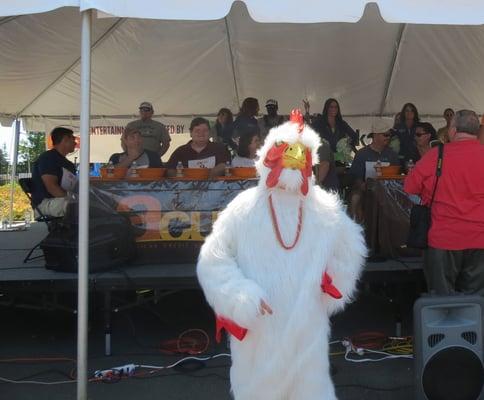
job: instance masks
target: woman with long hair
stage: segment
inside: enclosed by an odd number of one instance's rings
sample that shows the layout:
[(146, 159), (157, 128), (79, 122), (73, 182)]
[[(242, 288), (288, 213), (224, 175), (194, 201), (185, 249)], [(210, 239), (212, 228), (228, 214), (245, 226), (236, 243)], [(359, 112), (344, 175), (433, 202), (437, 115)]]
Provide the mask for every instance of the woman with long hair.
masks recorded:
[(403, 165), (407, 161), (411, 159), (415, 160), (419, 158), (417, 148), (416, 149), (415, 136), (416, 126), (420, 120), (418, 111), (416, 107), (413, 103), (406, 103), (402, 108), (400, 115), (400, 123), (395, 127), (394, 131), (399, 141), (399, 156)]
[(230, 109), (226, 108), (222, 108), (217, 112), (217, 117), (215, 123), (211, 128), (210, 136), (214, 142), (224, 144), (228, 149), (231, 153), (235, 153), (237, 149), (237, 145), (233, 139), (234, 126), (233, 121), (233, 115)]
[(313, 125), (313, 129), (318, 132), (321, 138), (328, 141), (335, 156), (335, 162), (345, 163), (351, 161), (350, 151), (356, 151), (356, 147), (359, 139), (357, 134), (342, 117), (341, 113), (340, 106), (337, 100), (333, 98), (330, 98), (325, 101), (322, 113), (322, 115), (316, 118)]
[(259, 112), (259, 103), (257, 99), (252, 97), (248, 97), (243, 100), (240, 110), (239, 114), (235, 120), (234, 125), (234, 137), (238, 138), (246, 134), (254, 131), (259, 133), (259, 129), (258, 122), (256, 118)]

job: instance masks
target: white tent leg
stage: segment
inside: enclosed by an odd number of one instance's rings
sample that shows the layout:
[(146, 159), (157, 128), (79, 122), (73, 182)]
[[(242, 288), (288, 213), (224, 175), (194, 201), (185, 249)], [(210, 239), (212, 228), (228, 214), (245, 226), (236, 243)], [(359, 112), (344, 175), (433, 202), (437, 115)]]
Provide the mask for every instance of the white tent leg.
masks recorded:
[(79, 208), (78, 271), (78, 311), (77, 364), (78, 368), (77, 395), (77, 400), (87, 400), (88, 367), (87, 363), (88, 345), (88, 280), (89, 238), (89, 164), (90, 144), (89, 139), (90, 117), (91, 60), (91, 34), (92, 10), (82, 11), (81, 50), (81, 100), (80, 125), (81, 149), (80, 149)]
[(16, 170), (18, 159), (19, 135), (20, 137), (20, 119), (17, 118), (15, 121), (15, 131), (14, 140), (13, 155), (11, 173), (11, 179), (10, 198), (9, 219), (9, 223), (12, 227), (14, 217), (13, 214), (14, 192), (14, 188), (16, 179)]

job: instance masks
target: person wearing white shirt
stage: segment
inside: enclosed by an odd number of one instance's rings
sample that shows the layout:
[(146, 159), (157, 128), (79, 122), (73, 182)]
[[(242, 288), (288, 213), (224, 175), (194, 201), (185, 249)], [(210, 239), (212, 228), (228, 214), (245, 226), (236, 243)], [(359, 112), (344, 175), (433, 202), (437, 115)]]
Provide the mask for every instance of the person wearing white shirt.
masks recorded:
[(261, 146), (261, 140), (258, 132), (254, 131), (241, 136), (240, 138), (237, 157), (236, 155), (232, 161), (232, 167), (254, 167), (257, 156), (257, 151)]

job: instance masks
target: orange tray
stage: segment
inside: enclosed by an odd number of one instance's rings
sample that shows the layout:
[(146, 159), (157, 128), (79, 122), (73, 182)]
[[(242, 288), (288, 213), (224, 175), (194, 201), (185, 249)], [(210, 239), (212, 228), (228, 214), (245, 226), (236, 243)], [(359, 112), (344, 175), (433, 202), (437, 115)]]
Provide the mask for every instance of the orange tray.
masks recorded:
[(392, 175), (377, 177), (378, 180), (402, 180), (406, 178), (406, 175), (402, 175), (398, 174), (399, 175)]
[(165, 179), (173, 180), (178, 181), (176, 180), (183, 181), (208, 181), (212, 179), (206, 178), (201, 178), (203, 179), (198, 178), (198, 179), (190, 177), (169, 177)]
[(127, 179), (125, 178), (110, 178), (94, 177), (90, 177), (90, 181), (109, 182), (116, 182), (121, 181)]
[(220, 176), (215, 178), (217, 179), (215, 180), (226, 181), (230, 181), (243, 180), (258, 179), (254, 177), (252, 178), (245, 178), (234, 176)]
[(127, 181), (131, 182), (142, 181), (160, 181), (166, 179), (168, 179), (164, 177), (155, 179), (151, 178), (143, 178), (139, 177), (135, 178), (128, 177), (120, 178), (110, 178), (94, 177), (90, 177), (90, 181), (101, 182), (112, 182)]
[(140, 181), (160, 181), (166, 179), (165, 177), (157, 178), (152, 178), (134, 177), (128, 177), (124, 179), (131, 182)]

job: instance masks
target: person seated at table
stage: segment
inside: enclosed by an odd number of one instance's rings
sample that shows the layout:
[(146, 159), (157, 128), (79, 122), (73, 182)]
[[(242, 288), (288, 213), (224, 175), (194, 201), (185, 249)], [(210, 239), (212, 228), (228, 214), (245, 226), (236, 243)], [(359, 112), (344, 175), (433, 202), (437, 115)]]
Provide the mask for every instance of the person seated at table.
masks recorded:
[(394, 165), (400, 165), (400, 161), (398, 155), (389, 146), (390, 140), (392, 134), (390, 130), (380, 126), (375, 128), (375, 132), (369, 135), (372, 139), (371, 143), (358, 151), (356, 154), (350, 169), (350, 173), (354, 180), (350, 196), (350, 200), (349, 211), (351, 216), (358, 222), (363, 222), (363, 211), (362, 196), (366, 188), (365, 182), (367, 178), (372, 178), (376, 177), (375, 165), (379, 160), (383, 166)]
[(143, 137), (138, 129), (134, 129), (126, 128), (121, 137), (121, 146), (124, 152), (120, 153), (115, 153), (110, 156), (109, 161), (113, 163), (115, 167), (122, 167), (131, 168), (135, 161), (137, 168), (157, 168), (162, 167), (162, 165), (159, 154), (153, 151), (144, 149)]
[(437, 139), (437, 134), (434, 128), (431, 123), (425, 122), (421, 122), (416, 125), (415, 136), (415, 141), (418, 153), (418, 158), (412, 161), (415, 162), (417, 161), (426, 153), (431, 149), (431, 141)]
[(255, 162), (257, 158), (257, 151), (261, 146), (261, 140), (260, 136), (257, 131), (253, 131), (240, 137), (237, 155), (233, 158), (232, 163), (232, 167), (255, 167)]
[(188, 143), (177, 148), (171, 156), (167, 164), (167, 176), (175, 176), (178, 162), (181, 162), (184, 168), (211, 168), (210, 177), (220, 176), (224, 174), (225, 163), (230, 160), (230, 155), (224, 145), (219, 143), (214, 143), (209, 141), (210, 133), (209, 121), (204, 118), (198, 117), (192, 120), (189, 128), (191, 139)]
[(53, 144), (53, 148), (41, 154), (34, 164), (32, 175), (32, 200), (33, 206), (45, 216), (56, 217), (64, 217), (68, 201), (67, 198), (67, 191), (73, 189), (76, 183), (75, 173), (76, 175), (75, 165), (65, 157), (66, 155), (73, 152), (75, 148), (75, 139), (72, 130), (64, 127), (57, 127), (52, 130), (50, 135)]

